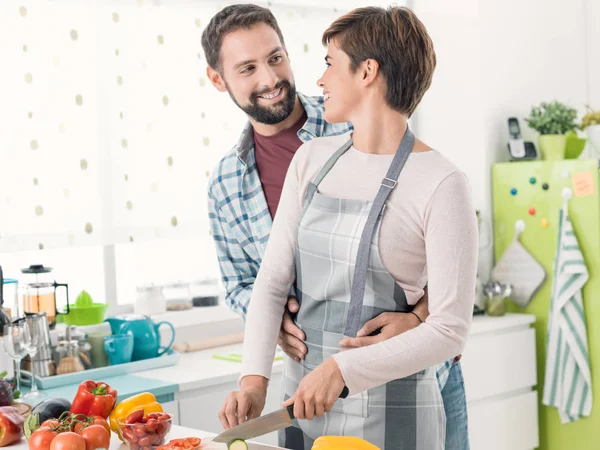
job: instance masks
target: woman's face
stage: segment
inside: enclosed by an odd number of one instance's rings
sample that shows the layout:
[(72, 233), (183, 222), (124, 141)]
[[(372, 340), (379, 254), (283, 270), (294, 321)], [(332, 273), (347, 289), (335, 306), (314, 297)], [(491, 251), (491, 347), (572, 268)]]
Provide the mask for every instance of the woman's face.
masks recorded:
[(323, 75), (317, 82), (318, 86), (322, 88), (325, 99), (324, 107), (325, 111), (325, 120), (330, 123), (337, 123), (351, 121), (352, 115), (360, 101), (361, 89), (357, 82), (360, 75), (360, 69), (353, 74), (350, 68), (350, 59), (347, 54), (336, 45), (334, 40), (328, 45), (327, 54), (325, 58), (327, 66)]

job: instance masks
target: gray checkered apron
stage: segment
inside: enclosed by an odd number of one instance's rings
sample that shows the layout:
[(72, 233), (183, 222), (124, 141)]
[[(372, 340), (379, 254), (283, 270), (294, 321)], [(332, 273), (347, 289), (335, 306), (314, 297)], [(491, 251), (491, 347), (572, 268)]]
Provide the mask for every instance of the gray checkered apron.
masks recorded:
[[(344, 337), (355, 337), (359, 329), (369, 320), (384, 312), (410, 311), (412, 307), (407, 302), (405, 293), (384, 266), (378, 247), (379, 226), (386, 199), (393, 188), (414, 144), (414, 134), (408, 129), (373, 202), (326, 197), (318, 192), (319, 184), (338, 160), (352, 146), (352, 140), (348, 141), (331, 157), (308, 188), (297, 237), (296, 264), (297, 296), (301, 306), (295, 322), (306, 334), (307, 356), (299, 363), (286, 356), (284, 370), (284, 400), (290, 398), (296, 391), (302, 378), (328, 358), (340, 350), (339, 341)], [(311, 420), (294, 420), (294, 426), (281, 431), (279, 435), (279, 446), (295, 450), (310, 450), (316, 438), (323, 435), (341, 435), (362, 437), (383, 450), (440, 450), (444, 448), (446, 420), (436, 366), (412, 375), (337, 401), (332, 410), (322, 417)]]

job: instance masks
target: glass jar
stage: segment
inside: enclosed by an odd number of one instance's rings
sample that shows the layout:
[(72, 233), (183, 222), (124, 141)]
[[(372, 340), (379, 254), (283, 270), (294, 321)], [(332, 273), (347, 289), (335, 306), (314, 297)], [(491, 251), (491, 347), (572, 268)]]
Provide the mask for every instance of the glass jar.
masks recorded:
[(192, 282), (190, 288), (193, 306), (195, 307), (216, 306), (219, 304), (219, 286), (218, 279), (213, 277), (207, 277), (205, 278), (196, 280)]
[(74, 340), (69, 341), (60, 341), (57, 349), (58, 361), (57, 374), (59, 375), (71, 373), (81, 372), (85, 370), (85, 368), (80, 357), (79, 350), (79, 343)]
[(166, 301), (166, 307), (167, 311), (174, 311), (187, 310), (193, 308), (192, 299), (190, 293), (190, 287), (189, 283), (178, 281), (179, 282), (170, 283), (163, 285), (163, 291)]
[(166, 311), (166, 300), (164, 296), (162, 286), (151, 284), (139, 286), (135, 289), (137, 293), (134, 305), (134, 310), (135, 314), (144, 315), (150, 315), (161, 314)]
[(506, 311), (506, 298), (502, 296), (495, 296), (487, 299), (486, 307), (488, 316), (501, 316), (505, 315)]
[[(78, 342), (79, 354), (81, 361), (83, 365), (86, 370), (92, 368), (92, 346), (88, 341), (88, 337), (86, 333), (78, 329), (74, 326), (70, 326), (68, 327), (70, 334), (70, 340)], [(67, 336), (67, 329), (63, 330), (59, 334), (59, 341), (68, 341)]]

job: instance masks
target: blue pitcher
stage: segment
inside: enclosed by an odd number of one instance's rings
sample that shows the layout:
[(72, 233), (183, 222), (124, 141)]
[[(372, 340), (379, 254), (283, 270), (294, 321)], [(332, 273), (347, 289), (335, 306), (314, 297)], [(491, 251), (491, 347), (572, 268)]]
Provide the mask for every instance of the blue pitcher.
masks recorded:
[[(141, 315), (129, 314), (124, 315), (120, 315), (104, 320), (110, 324), (113, 335), (120, 334), (132, 333), (134, 337), (134, 345), (132, 361), (143, 360), (160, 356), (170, 349), (175, 339), (175, 327), (169, 322), (165, 321), (154, 323), (150, 317)], [(170, 343), (165, 347), (160, 347), (160, 339), (159, 328), (163, 324), (169, 326), (172, 331), (172, 335)]]

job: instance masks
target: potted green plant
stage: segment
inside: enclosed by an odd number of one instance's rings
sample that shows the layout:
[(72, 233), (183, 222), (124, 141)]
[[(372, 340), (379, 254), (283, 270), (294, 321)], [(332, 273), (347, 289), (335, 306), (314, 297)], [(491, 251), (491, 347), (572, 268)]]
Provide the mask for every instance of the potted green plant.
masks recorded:
[(540, 133), (539, 140), (539, 148), (543, 159), (550, 160), (560, 160), (564, 159), (567, 140), (567, 133), (578, 128), (576, 121), (577, 113), (575, 109), (569, 107), (564, 104), (557, 101), (549, 102), (543, 102), (538, 106), (532, 108), (529, 118), (525, 119), (529, 126)]
[(593, 111), (588, 105), (587, 107), (588, 112), (583, 116), (582, 121), (580, 128), (585, 131), (589, 139), (590, 144), (592, 145), (597, 153), (600, 154), (600, 110)]

